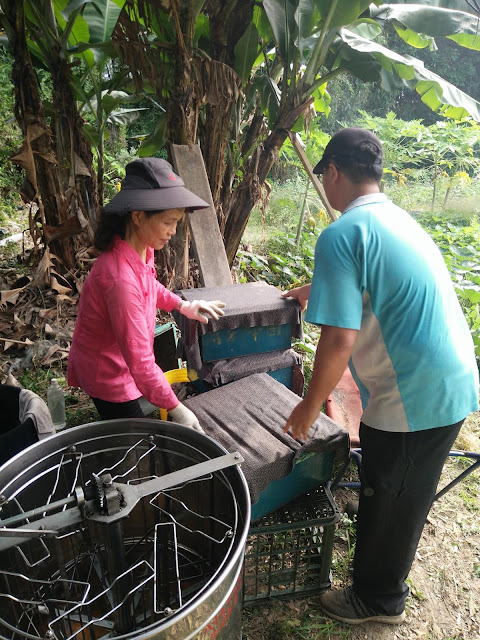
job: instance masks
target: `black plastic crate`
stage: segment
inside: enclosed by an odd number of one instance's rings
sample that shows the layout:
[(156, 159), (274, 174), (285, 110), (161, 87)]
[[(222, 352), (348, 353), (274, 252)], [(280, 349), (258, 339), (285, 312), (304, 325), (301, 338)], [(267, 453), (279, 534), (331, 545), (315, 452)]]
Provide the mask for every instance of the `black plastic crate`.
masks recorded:
[(243, 596), (245, 606), (260, 604), (271, 598), (287, 598), (308, 596), (328, 589), (331, 585), (331, 567), (334, 531), (336, 523), (340, 516), (331, 493), (327, 487), (322, 485), (264, 517), (251, 525), (247, 539), (244, 566)]

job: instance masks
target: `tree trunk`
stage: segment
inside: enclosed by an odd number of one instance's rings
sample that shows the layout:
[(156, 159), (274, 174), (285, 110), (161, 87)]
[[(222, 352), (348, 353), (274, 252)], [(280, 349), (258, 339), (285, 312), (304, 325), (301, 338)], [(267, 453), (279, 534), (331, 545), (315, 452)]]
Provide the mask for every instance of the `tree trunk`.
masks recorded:
[(243, 102), (241, 78), (233, 71), (235, 56), (235, 47), (251, 22), (253, 14), (254, 0), (225, 0), (223, 3), (207, 1), (206, 5), (210, 19), (210, 39), (211, 47), (210, 54), (215, 63), (203, 64), (207, 104), (205, 124), (201, 131), (201, 146), (214, 203), (219, 207), (222, 200), (224, 180), (230, 182), (229, 165), (226, 161), (227, 146), (239, 136), (239, 128), (241, 108)]
[(40, 97), (37, 77), (32, 64), (28, 50), (25, 32), (25, 19), (23, 1), (1, 0), (0, 5), (4, 15), (3, 23), (8, 37), (14, 60), (12, 68), (12, 78), (15, 94), (15, 117), (25, 139), (21, 147), (12, 157), (12, 161), (25, 171), (26, 176), (22, 189), (22, 196), (25, 202), (32, 203), (37, 206), (31, 207), (30, 230), (34, 244), (34, 262), (38, 261), (40, 252), (38, 243), (41, 237), (40, 226), (49, 221), (50, 212), (56, 210), (55, 195), (58, 191), (58, 177), (52, 141), (52, 132), (46, 122), (43, 104)]
[(60, 191), (58, 195), (57, 224), (61, 224), (72, 218), (78, 220), (78, 234), (83, 232), (87, 235), (78, 236), (77, 233), (64, 241), (62, 260), (68, 255), (68, 262), (72, 267), (75, 261), (75, 252), (85, 244), (85, 239), (91, 242), (93, 238), (93, 227), (96, 221), (99, 204), (96, 174), (93, 165), (93, 158), (90, 145), (86, 142), (83, 132), (83, 121), (78, 111), (72, 88), (71, 70), (59, 50), (52, 61), (50, 70), (53, 81), (53, 104), (57, 115), (53, 123), (56, 142), (56, 157), (59, 165), (60, 183)]
[[(53, 100), (58, 116), (54, 124), (55, 136), (47, 123), (38, 85), (38, 81), (27, 46), (25, 17), (23, 1), (1, 0), (0, 4), (5, 16), (4, 23), (14, 59), (12, 77), (15, 90), (15, 116), (24, 136), (22, 147), (11, 159), (26, 172), (23, 194), (25, 201), (33, 202), (37, 207), (31, 208), (30, 229), (34, 241), (35, 261), (39, 256), (38, 243), (41, 237), (55, 255), (60, 259), (56, 269), (71, 269), (75, 263), (75, 235), (84, 231), (91, 240), (92, 234), (90, 219), (95, 217), (97, 198), (95, 177), (93, 173), (91, 154), (81, 132), (81, 125), (71, 87), (69, 69), (64, 59), (58, 54), (59, 65), (51, 70), (54, 86)], [(76, 181), (76, 176), (81, 174), (89, 178)]]
[(224, 239), (228, 262), (232, 266), (252, 209), (262, 195), (262, 187), (270, 171), (289, 132), (296, 122), (298, 118), (311, 102), (310, 98), (302, 99), (297, 96), (296, 100), (297, 104), (285, 104), (274, 128), (264, 143), (259, 143), (248, 164), (244, 164), (245, 171), (243, 179), (233, 192), (225, 210), (226, 216), (226, 225), (224, 235)]

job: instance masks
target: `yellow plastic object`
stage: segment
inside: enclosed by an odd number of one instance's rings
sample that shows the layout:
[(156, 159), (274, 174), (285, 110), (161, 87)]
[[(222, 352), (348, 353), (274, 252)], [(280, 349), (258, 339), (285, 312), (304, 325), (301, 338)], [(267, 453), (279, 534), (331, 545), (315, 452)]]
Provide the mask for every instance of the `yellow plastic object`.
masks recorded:
[(188, 382), (190, 381), (188, 375), (187, 369), (176, 369), (165, 372), (165, 375), (169, 383), (171, 384), (175, 383)]
[[(190, 381), (188, 374), (187, 369), (175, 369), (168, 371), (164, 372), (168, 382), (171, 384), (177, 383), (188, 382)], [(159, 410), (161, 420), (167, 420), (168, 410), (161, 408)]]

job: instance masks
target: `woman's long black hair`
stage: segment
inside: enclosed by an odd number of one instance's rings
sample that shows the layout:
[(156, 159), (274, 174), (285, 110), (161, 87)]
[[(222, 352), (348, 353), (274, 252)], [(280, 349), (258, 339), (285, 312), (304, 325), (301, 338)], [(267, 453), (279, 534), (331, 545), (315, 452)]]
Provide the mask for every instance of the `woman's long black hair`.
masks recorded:
[(125, 237), (126, 231), (128, 224), (131, 220), (131, 213), (118, 215), (112, 214), (106, 215), (104, 209), (102, 208), (98, 224), (94, 236), (94, 247), (101, 252), (109, 248), (115, 235), (120, 236), (123, 240)]
[[(111, 246), (114, 236), (118, 235), (121, 239), (125, 239), (126, 231), (128, 226), (132, 219), (131, 212), (126, 214), (106, 214), (102, 207), (98, 224), (94, 236), (94, 247), (100, 252), (107, 250)], [(158, 213), (161, 211), (143, 211), (147, 217)]]

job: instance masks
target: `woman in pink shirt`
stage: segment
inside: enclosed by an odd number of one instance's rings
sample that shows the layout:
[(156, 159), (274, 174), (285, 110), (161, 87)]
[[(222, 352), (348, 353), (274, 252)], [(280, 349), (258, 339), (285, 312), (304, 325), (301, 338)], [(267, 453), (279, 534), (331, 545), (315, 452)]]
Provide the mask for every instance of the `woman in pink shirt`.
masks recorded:
[(137, 159), (128, 164), (121, 190), (105, 207), (95, 235), (95, 247), (101, 252), (82, 288), (76, 324), (68, 362), (68, 384), (81, 388), (91, 397), (102, 419), (145, 417), (138, 399), (143, 396), (154, 405), (167, 409), (173, 421), (201, 430), (196, 416), (178, 400), (160, 367), (156, 364), (153, 349), (156, 307), (169, 312), (176, 309), (189, 318), (206, 323), (209, 315), (216, 319), (223, 314), (221, 302), (185, 301), (157, 281), (154, 265), (154, 250), (162, 249), (176, 232), (176, 226), (186, 209), (198, 209), (208, 207), (207, 203), (186, 189), (180, 177), (174, 173), (169, 162), (156, 158)]

